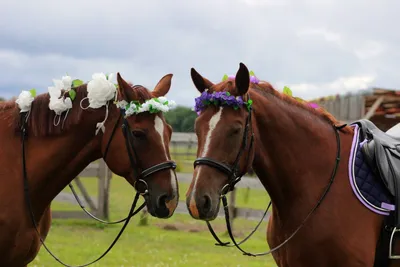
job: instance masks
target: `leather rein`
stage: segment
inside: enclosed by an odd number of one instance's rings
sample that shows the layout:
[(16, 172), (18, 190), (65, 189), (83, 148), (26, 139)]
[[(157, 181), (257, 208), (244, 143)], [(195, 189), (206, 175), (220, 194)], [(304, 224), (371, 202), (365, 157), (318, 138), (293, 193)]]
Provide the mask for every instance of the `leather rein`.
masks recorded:
[[(24, 188), (24, 193), (25, 199), (29, 212), (32, 223), (40, 239), (40, 241), (50, 255), (59, 263), (67, 267), (82, 267), (90, 265), (102, 259), (112, 248), (116, 243), (124, 231), (131, 218), (140, 212), (145, 207), (149, 194), (148, 185), (145, 178), (146, 178), (154, 173), (167, 169), (175, 169), (177, 164), (173, 161), (166, 161), (148, 168), (140, 172), (139, 165), (139, 158), (133, 144), (134, 138), (131, 129), (127, 120), (125, 117), (125, 110), (120, 108), (120, 114), (107, 144), (103, 159), (106, 159), (110, 145), (120, 121), (123, 117), (122, 127), (122, 131), (125, 138), (125, 141), (131, 167), (136, 175), (136, 179), (134, 183), (134, 188), (137, 190), (127, 217), (117, 221), (109, 222), (99, 219), (88, 211), (86, 209), (73, 188), (72, 184), (69, 185), (77, 201), (84, 212), (97, 221), (107, 224), (115, 224), (125, 222), (117, 235), (106, 251), (96, 259), (86, 264), (74, 266), (66, 264), (53, 254), (46, 245), (40, 234), (35, 218), (29, 193), (29, 185), (27, 171), (26, 172), (25, 142), (27, 138), (27, 126), (28, 112), (21, 113), (21, 127), (22, 159), (22, 165)], [(145, 198), (145, 202), (140, 207), (135, 210), (140, 194)]]
[[(214, 168), (222, 172), (227, 175), (228, 181), (221, 190), (220, 195), (220, 199), (222, 200), (227, 230), (233, 245), (228, 242), (223, 242), (217, 235), (208, 220), (206, 221), (209, 231), (217, 242), (215, 245), (219, 246), (230, 247), (234, 246), (245, 255), (250, 256), (264, 256), (276, 251), (289, 242), (305, 224), (310, 217), (322, 203), (330, 189), (334, 181), (339, 164), (341, 151), (340, 138), (338, 131), (339, 130), (346, 126), (346, 124), (339, 126), (333, 125), (334, 131), (336, 136), (337, 150), (335, 164), (328, 184), (317, 203), (291, 235), (279, 245), (269, 251), (260, 253), (251, 253), (244, 250), (239, 246), (247, 241), (257, 230), (266, 216), (271, 205), (271, 200), (261, 219), (258, 223), (253, 231), (249, 235), (239, 242), (234, 238), (230, 220), (230, 216), (226, 194), (234, 190), (235, 185), (241, 180), (242, 176), (246, 173), (249, 166), (250, 153), (254, 142), (254, 134), (252, 126), (252, 108), (250, 105), (249, 109), (249, 113), (247, 117), (241, 145), (240, 149), (233, 164), (229, 165), (207, 157), (203, 157), (197, 158), (194, 162), (194, 167), (201, 165), (206, 165)], [(240, 159), (247, 147), (249, 131), (251, 131), (250, 136), (250, 144), (248, 148), (245, 170), (240, 173)], [(251, 97), (247, 94), (248, 100)]]

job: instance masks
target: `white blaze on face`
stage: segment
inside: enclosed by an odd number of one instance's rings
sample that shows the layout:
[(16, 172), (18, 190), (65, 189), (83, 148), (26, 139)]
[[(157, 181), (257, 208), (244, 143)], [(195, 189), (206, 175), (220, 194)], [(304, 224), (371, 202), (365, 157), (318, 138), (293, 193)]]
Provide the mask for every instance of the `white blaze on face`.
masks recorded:
[[(162, 120), (159, 116), (156, 115), (155, 118), (154, 124), (156, 132), (160, 135), (161, 141), (161, 142), (165, 156), (166, 161), (167, 160), (169, 159), (166, 152), (166, 147), (165, 149), (166, 144), (164, 142), (164, 124)], [(171, 178), (171, 184), (173, 192), (173, 193), (176, 197), (177, 193), (177, 182), (176, 180), (177, 178), (173, 170), (171, 168), (170, 172)]]
[[(212, 116), (209, 122), (209, 128), (207, 133), (206, 136), (205, 142), (200, 157), (206, 157), (208, 153), (210, 144), (212, 137), (213, 134), (219, 121), (220, 121), (223, 109), (223, 107), (220, 107), (217, 113)], [(197, 171), (194, 181), (193, 189), (192, 190), (192, 194), (194, 194), (196, 190), (196, 187), (198, 179), (200, 175), (201, 168), (200, 167)]]

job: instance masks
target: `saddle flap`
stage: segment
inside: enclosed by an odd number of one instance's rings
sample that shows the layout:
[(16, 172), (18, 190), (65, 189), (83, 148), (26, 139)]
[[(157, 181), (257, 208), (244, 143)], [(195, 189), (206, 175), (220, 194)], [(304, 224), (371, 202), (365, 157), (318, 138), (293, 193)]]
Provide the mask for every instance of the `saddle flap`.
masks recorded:
[(395, 180), (400, 178), (399, 176), (400, 172), (400, 151), (396, 149), (396, 147), (386, 145), (386, 142), (383, 141), (382, 143), (380, 139), (374, 139), (365, 144), (365, 151), (368, 156), (370, 166), (373, 166), (375, 172), (379, 175), (386, 186), (392, 195), (394, 196), (396, 195)]

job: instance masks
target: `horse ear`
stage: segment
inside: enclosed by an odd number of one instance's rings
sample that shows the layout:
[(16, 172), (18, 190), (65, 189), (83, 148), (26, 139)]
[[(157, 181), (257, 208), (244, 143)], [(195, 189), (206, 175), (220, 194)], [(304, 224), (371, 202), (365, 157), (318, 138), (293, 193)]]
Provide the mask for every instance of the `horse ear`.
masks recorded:
[(250, 77), (248, 69), (243, 63), (240, 63), (240, 66), (238, 71), (236, 75), (235, 82), (238, 92), (239, 95), (243, 95), (247, 93), (250, 83)]
[(171, 81), (173, 74), (168, 74), (163, 77), (162, 77), (152, 92), (152, 95), (155, 97), (159, 97), (164, 96), (169, 92), (171, 85)]
[(197, 89), (200, 93), (203, 93), (205, 89), (207, 89), (213, 86), (214, 84), (207, 79), (202, 77), (194, 68), (191, 68), (191, 77), (194, 84)]
[(132, 87), (122, 78), (119, 72), (117, 73), (118, 93), (118, 94), (122, 99), (127, 100), (128, 98), (128, 90), (131, 90)]

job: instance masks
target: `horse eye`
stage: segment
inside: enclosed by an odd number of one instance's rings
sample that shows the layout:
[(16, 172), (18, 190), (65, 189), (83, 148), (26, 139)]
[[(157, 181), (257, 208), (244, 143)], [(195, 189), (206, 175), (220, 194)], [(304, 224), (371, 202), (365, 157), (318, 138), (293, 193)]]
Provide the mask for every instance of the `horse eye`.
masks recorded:
[(139, 138), (144, 138), (146, 137), (145, 132), (138, 130), (133, 130), (132, 133), (134, 137)]
[(234, 127), (229, 131), (229, 135), (232, 136), (234, 136), (240, 133), (241, 129), (241, 127)]

